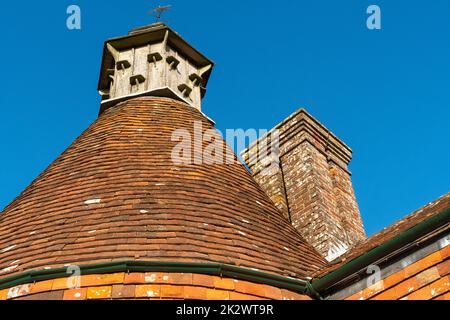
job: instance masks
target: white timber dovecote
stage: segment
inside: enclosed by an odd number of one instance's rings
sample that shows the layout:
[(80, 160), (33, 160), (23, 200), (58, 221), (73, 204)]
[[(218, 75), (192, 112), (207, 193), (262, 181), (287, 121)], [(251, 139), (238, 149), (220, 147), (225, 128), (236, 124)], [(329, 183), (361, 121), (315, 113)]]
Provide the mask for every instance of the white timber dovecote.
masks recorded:
[(148, 96), (169, 97), (183, 101), (201, 111), (202, 99), (206, 92), (206, 88), (214, 63), (199, 52), (174, 31), (162, 23), (157, 23), (139, 28), (133, 30), (126, 36), (107, 40), (105, 43), (98, 90), (102, 98), (100, 113), (119, 102), (139, 96)]

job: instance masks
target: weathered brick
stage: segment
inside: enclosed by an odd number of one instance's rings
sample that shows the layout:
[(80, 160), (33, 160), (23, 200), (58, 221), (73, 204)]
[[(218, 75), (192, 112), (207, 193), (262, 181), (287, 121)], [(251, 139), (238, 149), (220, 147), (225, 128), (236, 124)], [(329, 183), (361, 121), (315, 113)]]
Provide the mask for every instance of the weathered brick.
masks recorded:
[(86, 300), (87, 296), (87, 288), (79, 288), (81, 289), (77, 289), (65, 290), (64, 292), (63, 299), (66, 300)]
[(241, 293), (254, 295), (262, 297), (265, 297), (265, 289), (263, 285), (253, 283), (245, 281), (240, 281), (240, 280), (235, 282), (235, 291)]
[(87, 290), (87, 299), (110, 299), (112, 295), (112, 286), (101, 286), (99, 287), (89, 287)]
[(173, 274), (169, 274), (169, 283), (177, 284), (178, 285), (192, 285), (192, 281), (193, 275), (189, 273), (175, 273), (177, 274), (171, 273)]
[(433, 295), (432, 297), (430, 286), (426, 286), (414, 292), (407, 296), (407, 300), (428, 300), (432, 299)]
[(351, 301), (358, 300), (365, 300), (365, 298), (363, 294), (363, 291), (359, 291), (361, 292), (358, 292), (344, 299), (347, 300), (353, 300)]
[(113, 285), (112, 292), (112, 298), (115, 299), (123, 299), (134, 298), (135, 296), (135, 292), (136, 286), (134, 285), (129, 285), (115, 284), (117, 285)]
[(434, 253), (416, 262), (409, 266), (404, 269), (405, 275), (406, 279), (407, 278), (414, 275), (435, 265), (442, 261), (442, 257), (439, 251)]
[(153, 272), (149, 273), (145, 273), (144, 278), (144, 283), (161, 284), (163, 283), (163, 278), (164, 276), (168, 277), (169, 276), (165, 273), (162, 273)]
[(31, 284), (25, 284), (23, 285), (16, 286), (12, 288), (11, 288), (8, 290), (7, 299), (12, 299), (27, 295), (30, 293)]
[(369, 299), (379, 293), (385, 290), (384, 283), (385, 282), (381, 281), (371, 286), (370, 286), (363, 290), (362, 295), (364, 298), (365, 299)]
[(446, 276), (429, 285), (431, 293), (431, 294), (433, 297), (441, 295), (447, 293), (449, 290), (450, 292), (450, 283), (449, 278), (450, 277)]
[(383, 291), (377, 295), (368, 297), (365, 299), (374, 300), (395, 300), (399, 298), (399, 297), (396, 291), (395, 287)]
[(405, 280), (405, 274), (404, 270), (401, 270), (387, 277), (383, 280), (384, 288), (389, 288)]
[(8, 296), (8, 289), (3, 289), (5, 290), (0, 290), (0, 300), (6, 300)]
[(125, 274), (123, 273), (115, 273), (113, 274), (106, 274), (90, 275), (82, 276), (81, 279), (81, 286), (85, 287), (90, 286), (100, 286), (116, 284), (120, 284), (124, 283), (124, 278)]
[(235, 283), (233, 279), (227, 279), (216, 277), (214, 277), (214, 287), (218, 289), (233, 290), (235, 289)]
[(450, 258), (450, 245), (447, 245), (447, 246), (441, 249), (440, 251), (442, 258), (442, 259), (446, 259)]
[(18, 298), (16, 299), (19, 300), (30, 300), (34, 301), (35, 300), (39, 300), (43, 301), (44, 300), (55, 301), (59, 301), (63, 299), (64, 290), (58, 290), (56, 291), (45, 292), (29, 295), (25, 295)]
[(450, 275), (450, 259), (447, 260), (443, 262), (438, 265), (437, 266), (438, 271), (440, 275), (441, 276), (443, 277), (448, 275), (449, 273)]
[(53, 283), (54, 280), (46, 280), (48, 281), (43, 281), (37, 282), (31, 285), (30, 292), (31, 294), (44, 292), (53, 290), (52, 289)]
[(266, 285), (264, 285), (264, 290), (265, 292), (264, 297), (269, 299), (278, 300), (282, 300), (283, 296), (282, 295), (281, 289), (274, 287)]
[(416, 276), (417, 282), (418, 287), (422, 287), (431, 283), (440, 278), (439, 272), (437, 267), (433, 267), (431, 268), (423, 271)]
[(66, 277), (68, 278), (62, 278), (54, 279), (52, 283), (52, 290), (61, 290), (70, 289), (71, 282), (70, 278)]
[(145, 282), (145, 274), (143, 273), (128, 273), (124, 275), (124, 284), (144, 284)]
[(263, 298), (250, 295), (240, 293), (236, 292), (231, 292), (229, 293), (230, 297), (230, 300), (238, 301), (242, 300), (247, 301), (260, 300), (264, 300)]
[(177, 298), (184, 297), (184, 286), (165, 285), (161, 285), (161, 297), (164, 298)]
[(213, 289), (207, 289), (207, 299), (210, 300), (230, 300), (229, 291)]
[(135, 297), (138, 298), (156, 298), (161, 296), (161, 286), (159, 285), (137, 285), (135, 289)]
[(197, 286), (201, 286), (213, 288), (214, 286), (214, 281), (213, 276), (197, 274), (193, 274), (192, 279), (192, 284)]
[(147, 284), (148, 283), (166, 284), (187, 285), (192, 285), (192, 279), (193, 275), (189, 273), (146, 273), (145, 279)]
[(411, 293), (419, 288), (419, 285), (416, 276), (412, 278), (408, 279), (394, 287), (396, 296), (395, 299), (398, 299)]
[(207, 300), (207, 288), (203, 287), (185, 286), (184, 291), (184, 295), (185, 299), (192, 300)]
[(305, 295), (300, 294), (290, 291), (282, 289), (281, 291), (282, 293), (283, 300), (295, 300), (299, 301), (306, 300), (311, 300), (311, 298)]
[[(365, 294), (357, 293), (349, 298), (347, 299), (369, 298), (375, 300), (418, 300), (431, 299), (434, 297), (444, 294), (449, 286), (447, 277), (441, 278), (438, 267), (432, 267), (421, 272), (415, 276), (399, 283), (387, 289), (382, 289), (374, 296), (370, 297), (366, 290)], [(415, 271), (424, 267), (422, 266), (428, 265), (436, 261), (436, 256), (424, 260), (420, 264), (420, 266), (415, 266)], [(396, 276), (387, 282), (391, 284), (400, 280), (402, 276)]]

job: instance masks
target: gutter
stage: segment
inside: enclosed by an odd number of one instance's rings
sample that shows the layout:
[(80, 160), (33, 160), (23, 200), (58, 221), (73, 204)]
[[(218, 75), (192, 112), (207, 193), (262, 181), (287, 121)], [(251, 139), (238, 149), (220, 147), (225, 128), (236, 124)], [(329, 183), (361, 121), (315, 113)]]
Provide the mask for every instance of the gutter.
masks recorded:
[[(264, 284), (296, 292), (297, 293), (309, 295), (309, 286), (307, 281), (298, 279), (290, 278), (239, 267), (217, 263), (200, 263), (178, 262), (138, 261), (114, 261), (112, 262), (79, 265), (81, 275), (96, 274), (103, 274), (123, 272), (157, 272), (180, 273), (189, 273), (211, 275), (249, 281), (255, 283)], [(43, 270), (36, 270), (0, 279), (0, 290), (11, 288), (15, 286), (60, 278), (65, 278), (73, 275), (66, 267)]]
[[(384, 258), (389, 254), (404, 247), (418, 239), (445, 225), (450, 223), (450, 207), (440, 213), (420, 223), (377, 247), (345, 264), (321, 278), (305, 280), (290, 278), (225, 264), (217, 263), (164, 262), (156, 261), (117, 261), (79, 265), (81, 275), (96, 274), (106, 274), (122, 272), (157, 272), (180, 273), (189, 273), (211, 275), (273, 286), (282, 289), (288, 290), (322, 300), (335, 285), (363, 270), (368, 266)], [(43, 270), (34, 270), (0, 279), (0, 290), (7, 289), (20, 285), (73, 276), (66, 267)]]
[(364, 254), (352, 260), (335, 270), (321, 278), (311, 280), (308, 286), (310, 286), (310, 292), (318, 297), (324, 297), (330, 289), (338, 283), (366, 268), (368, 266), (382, 259), (392, 252), (401, 249), (417, 239), (426, 235), (444, 225), (450, 223), (450, 207), (440, 213), (420, 223)]

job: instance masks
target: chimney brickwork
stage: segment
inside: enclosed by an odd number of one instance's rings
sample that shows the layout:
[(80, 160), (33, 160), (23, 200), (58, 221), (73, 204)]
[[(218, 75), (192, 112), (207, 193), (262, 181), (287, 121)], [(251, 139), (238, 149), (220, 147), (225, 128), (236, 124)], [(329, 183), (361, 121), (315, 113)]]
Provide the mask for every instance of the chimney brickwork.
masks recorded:
[[(359, 241), (365, 238), (365, 233), (361, 217), (355, 197), (348, 165), (352, 156), (352, 150), (302, 108), (272, 130), (267, 136), (260, 139), (241, 154), (252, 172), (256, 180), (269, 196), (285, 217), (289, 219), (294, 226), (310, 244), (314, 246), (326, 259), (331, 261), (344, 253)], [(259, 152), (261, 145), (265, 147), (273, 143), (269, 139), (276, 129), (279, 133), (279, 151), (277, 155)], [(279, 164), (270, 170), (263, 170), (267, 165), (267, 159), (259, 159), (258, 154), (267, 154), (267, 158), (276, 159)]]

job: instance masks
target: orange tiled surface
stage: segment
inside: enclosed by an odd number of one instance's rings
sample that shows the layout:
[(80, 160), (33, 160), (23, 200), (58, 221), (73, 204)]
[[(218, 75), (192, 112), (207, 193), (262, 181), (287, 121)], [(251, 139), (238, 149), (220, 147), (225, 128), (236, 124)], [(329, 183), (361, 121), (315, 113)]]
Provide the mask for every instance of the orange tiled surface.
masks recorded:
[[(30, 270), (119, 260), (147, 260), (185, 262), (216, 262), (250, 268), (283, 276), (303, 278), (326, 263), (324, 259), (304, 240), (290, 223), (283, 217), (242, 164), (188, 165), (174, 165), (171, 153), (180, 140), (172, 140), (172, 135), (177, 128), (194, 135), (194, 121), (200, 121), (204, 131), (214, 128), (211, 122), (199, 111), (181, 102), (166, 98), (141, 97), (126, 101), (107, 110), (19, 196), (0, 213), (0, 279)], [(209, 141), (203, 141), (203, 151), (210, 145)]]
[(388, 277), (374, 285), (350, 297), (346, 300), (422, 300), (441, 299), (450, 300), (450, 282), (449, 278), (450, 270), (450, 245), (441, 250), (432, 254), (421, 260)]
[(342, 256), (322, 268), (314, 273), (313, 276), (318, 277), (322, 277), (331, 272), (337, 269), (346, 263), (357, 258), (367, 252), (388, 241), (398, 235), (410, 229), (420, 223), (444, 211), (445, 209), (450, 208), (450, 193), (449, 193), (419, 209), (386, 228), (368, 238), (360, 243), (356, 244), (354, 248), (350, 250)]
[(307, 296), (301, 295), (290, 291), (266, 285), (256, 284), (249, 282), (206, 275), (166, 273), (117, 273), (104, 275), (85, 275), (80, 277), (80, 288), (70, 289), (68, 278), (64, 278), (23, 285), (0, 291), (0, 300), (13, 299), (52, 300), (127, 299), (176, 299), (199, 300), (258, 300), (262, 299), (269, 300), (312, 300)]

